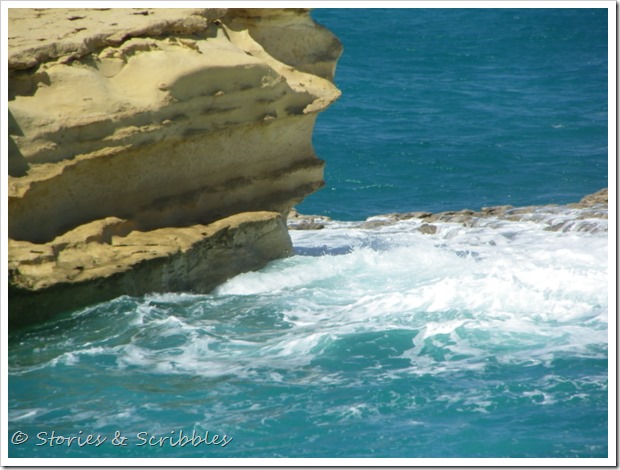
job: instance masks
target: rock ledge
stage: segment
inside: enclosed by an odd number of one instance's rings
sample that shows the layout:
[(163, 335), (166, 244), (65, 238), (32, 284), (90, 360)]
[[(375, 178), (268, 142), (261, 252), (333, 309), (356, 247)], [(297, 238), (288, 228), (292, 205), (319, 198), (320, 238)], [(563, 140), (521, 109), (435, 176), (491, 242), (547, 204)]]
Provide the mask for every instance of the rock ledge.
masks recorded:
[(315, 155), (311, 140), (316, 116), (341, 95), (332, 82), (342, 47), (333, 34), (311, 20), (308, 9), (168, 9), (148, 8), (52, 9), (9, 9), (9, 284), (9, 314), (11, 326), (45, 319), (56, 313), (123, 294), (183, 290), (205, 292), (236, 273), (259, 268), (269, 260), (292, 253), (283, 214), (323, 184), (323, 162)]

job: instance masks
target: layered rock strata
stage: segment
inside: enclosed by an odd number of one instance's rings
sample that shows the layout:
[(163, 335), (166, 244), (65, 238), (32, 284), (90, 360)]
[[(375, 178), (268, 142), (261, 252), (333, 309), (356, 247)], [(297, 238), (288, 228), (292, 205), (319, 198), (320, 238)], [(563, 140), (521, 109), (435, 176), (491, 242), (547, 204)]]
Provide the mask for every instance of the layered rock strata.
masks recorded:
[(311, 141), (315, 117), (341, 94), (331, 82), (342, 46), (330, 32), (313, 22), (307, 9), (102, 9), (9, 9), (9, 244), (10, 324), (22, 324), (112, 296), (166, 290), (206, 291), (233, 274), (262, 266), (267, 260), (288, 255), (292, 250), (283, 218), (296, 203), (323, 185), (323, 162), (315, 156)]
[(290, 239), (283, 220), (279, 214), (271, 212), (240, 213), (207, 225), (196, 225), (180, 228), (162, 228), (146, 232), (134, 231), (126, 233), (127, 221), (113, 217), (83, 225), (58, 237), (52, 242), (45, 244), (9, 240), (11, 281), (9, 289), (9, 311), (11, 324), (18, 325), (46, 319), (53, 313), (68, 311), (123, 295), (142, 295), (151, 292), (208, 292), (225, 279), (244, 271), (261, 268), (268, 261), (291, 254)]

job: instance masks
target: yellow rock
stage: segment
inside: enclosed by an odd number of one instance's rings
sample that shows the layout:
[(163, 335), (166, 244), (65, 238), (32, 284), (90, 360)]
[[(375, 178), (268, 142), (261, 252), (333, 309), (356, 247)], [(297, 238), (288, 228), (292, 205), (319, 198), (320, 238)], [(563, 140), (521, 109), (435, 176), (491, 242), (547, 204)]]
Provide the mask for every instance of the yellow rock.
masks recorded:
[[(9, 9), (9, 262), (11, 271), (9, 308), (12, 325), (22, 323), (124, 293), (135, 295), (158, 290), (191, 290), (204, 292), (231, 275), (261, 266), (264, 261), (290, 253), (291, 247), (281, 215), (323, 184), (323, 162), (315, 156), (311, 141), (315, 117), (341, 95), (332, 82), (341, 45), (329, 31), (313, 22), (307, 9)], [(209, 260), (215, 274), (200, 284), (189, 261), (179, 261), (187, 251)], [(252, 238), (268, 227), (269, 236)], [(232, 246), (224, 232), (238, 240)], [(226, 258), (218, 262), (217, 252)]]

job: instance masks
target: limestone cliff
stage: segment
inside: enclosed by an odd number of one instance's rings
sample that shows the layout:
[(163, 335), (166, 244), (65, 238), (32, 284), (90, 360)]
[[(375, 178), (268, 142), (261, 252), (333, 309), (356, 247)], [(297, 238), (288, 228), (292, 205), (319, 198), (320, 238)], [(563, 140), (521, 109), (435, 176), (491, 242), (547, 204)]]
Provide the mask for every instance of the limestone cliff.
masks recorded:
[(290, 253), (290, 243), (283, 218), (292, 206), (323, 185), (323, 162), (316, 157), (311, 141), (315, 117), (341, 94), (331, 82), (342, 45), (329, 31), (313, 22), (307, 9), (9, 9), (9, 323), (20, 324), (124, 293), (136, 295), (159, 290), (206, 291), (233, 274), (262, 266), (267, 261)]

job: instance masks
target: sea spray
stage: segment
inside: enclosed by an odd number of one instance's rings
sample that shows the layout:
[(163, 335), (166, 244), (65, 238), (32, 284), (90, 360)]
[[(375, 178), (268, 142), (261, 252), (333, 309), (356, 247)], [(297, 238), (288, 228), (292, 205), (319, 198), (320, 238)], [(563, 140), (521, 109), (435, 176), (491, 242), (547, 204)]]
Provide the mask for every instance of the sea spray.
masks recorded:
[[(238, 275), (208, 295), (154, 294), (139, 298), (124, 297), (85, 309), (11, 336), (10, 432), (37, 433), (43, 425), (68, 435), (84, 429), (110, 436), (115, 430), (167, 437), (173, 429), (220, 430), (236, 439), (217, 456), (364, 457), (593, 457), (606, 455), (607, 397), (607, 220), (599, 219), (599, 232), (548, 232), (549, 219), (535, 221), (484, 220), (473, 226), (438, 222), (435, 235), (416, 231), (421, 222), (411, 219), (372, 229), (359, 228), (361, 223), (332, 221), (322, 230), (291, 232), (297, 255), (274, 262), (261, 271)], [(79, 449), (32, 448), (26, 444), (11, 449), (12, 455), (87, 456)], [(148, 446), (113, 447), (97, 448), (101, 456), (141, 456)], [(166, 456), (196, 456), (192, 445), (161, 448)], [(46, 383), (47, 405), (41, 404), (38, 384)], [(64, 392), (81, 383), (80, 400)]]
[(608, 456), (608, 306), (609, 281), (607, 220), (567, 206), (526, 212), (514, 220), (487, 216), (475, 222), (365, 219), (376, 214), (398, 211), (457, 211), (495, 205), (566, 204), (608, 185), (608, 138), (609, 12), (605, 8), (511, 9), (318, 9), (311, 15), (335, 33), (345, 46), (335, 78), (343, 97), (318, 117), (313, 139), (318, 156), (324, 160), (326, 186), (297, 206), (301, 213), (329, 215), (323, 230), (292, 232), (297, 255), (232, 279), (210, 295), (158, 293), (141, 297), (121, 297), (9, 335), (8, 436), (54, 431), (63, 436), (83, 434), (169, 436), (173, 430), (234, 436), (232, 444), (222, 447), (101, 446), (96, 448), (37, 448), (32, 440), (8, 447), (10, 457), (537, 457), (584, 458)]

